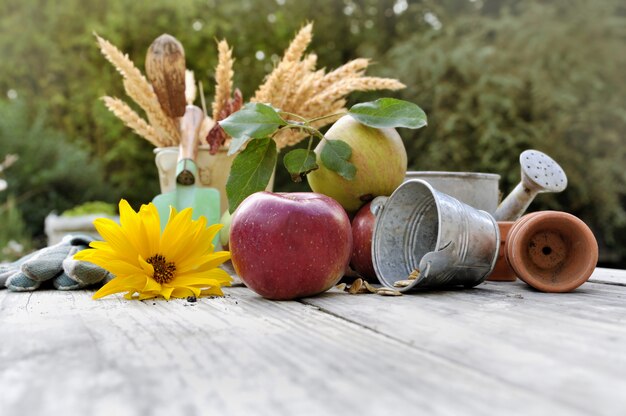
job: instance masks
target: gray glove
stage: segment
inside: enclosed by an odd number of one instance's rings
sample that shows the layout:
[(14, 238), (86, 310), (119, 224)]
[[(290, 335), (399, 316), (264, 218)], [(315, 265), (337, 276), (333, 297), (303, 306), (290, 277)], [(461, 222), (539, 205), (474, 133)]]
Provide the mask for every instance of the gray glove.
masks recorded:
[(98, 283), (109, 280), (113, 277), (109, 272), (89, 262), (79, 261), (72, 259), (75, 253), (84, 249), (88, 248), (90, 242), (95, 240), (91, 237), (80, 235), (66, 235), (60, 243), (40, 250), (30, 254), (9, 265), (0, 268), (0, 285), (4, 285), (11, 291), (33, 291), (40, 287), (42, 283), (51, 280), (56, 289), (65, 290), (80, 289)]

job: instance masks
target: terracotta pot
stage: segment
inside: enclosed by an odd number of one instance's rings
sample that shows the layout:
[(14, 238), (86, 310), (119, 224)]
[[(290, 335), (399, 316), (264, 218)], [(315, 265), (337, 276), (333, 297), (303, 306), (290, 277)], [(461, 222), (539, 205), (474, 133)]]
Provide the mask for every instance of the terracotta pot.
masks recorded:
[(511, 282), (517, 280), (515, 273), (506, 260), (505, 253), (506, 248), (505, 246), (510, 230), (514, 223), (513, 221), (498, 221), (498, 225), (500, 232), (501, 239), (500, 240), (500, 247), (493, 273), (486, 279), (490, 281), (504, 281)]
[(519, 278), (536, 289), (546, 292), (569, 292), (586, 282), (595, 268), (598, 260), (598, 247), (597, 242), (590, 229), (583, 221), (572, 215), (564, 212), (544, 211), (526, 215), (515, 222), (508, 235), (508, 241), (505, 248), (506, 260)]

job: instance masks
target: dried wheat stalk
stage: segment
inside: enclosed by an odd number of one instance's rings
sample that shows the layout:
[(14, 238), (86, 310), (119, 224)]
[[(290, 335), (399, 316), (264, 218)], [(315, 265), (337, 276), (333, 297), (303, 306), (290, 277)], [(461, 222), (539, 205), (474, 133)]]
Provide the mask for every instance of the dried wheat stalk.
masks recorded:
[(106, 40), (95, 34), (101, 51), (105, 57), (116, 69), (122, 76), (124, 80), (124, 87), (126, 92), (145, 112), (150, 124), (158, 134), (161, 143), (168, 145), (177, 145), (180, 139), (180, 135), (177, 121), (167, 116), (161, 107), (155, 93), (147, 80), (126, 54), (123, 53), (112, 44)]
[(232, 48), (230, 48), (226, 40), (218, 41), (218, 64), (215, 71), (215, 79), (216, 83), (214, 100), (212, 106), (212, 110), (213, 120), (219, 121), (224, 109), (231, 98), (233, 85), (233, 68), (234, 60), (232, 56)]
[(161, 141), (153, 127), (150, 125), (133, 110), (123, 101), (117, 98), (106, 96), (102, 97), (102, 98), (107, 108), (137, 134), (147, 140), (155, 146), (159, 147), (165, 145)]
[(322, 108), (340, 99), (353, 91), (366, 91), (386, 89), (393, 90), (404, 88), (405, 85), (394, 79), (388, 79), (372, 77), (359, 77), (357, 78), (347, 78), (339, 80), (326, 89), (321, 91), (313, 97), (306, 103), (305, 112), (316, 111), (315, 108)]
[(369, 59), (361, 58), (357, 58), (326, 74), (323, 77), (318, 85), (319, 90), (323, 90), (334, 84), (334, 83), (346, 78), (350, 78), (362, 76), (366, 70), (369, 64)]
[[(393, 90), (404, 88), (404, 84), (394, 79), (371, 77), (365, 77), (364, 74), (370, 62), (363, 58), (355, 59), (328, 73), (323, 70), (315, 70), (317, 59), (316, 54), (303, 55), (312, 39), (312, 24), (307, 24), (297, 34), (285, 52), (282, 59), (258, 89), (251, 101), (268, 103), (284, 112), (293, 113), (308, 119), (345, 112), (346, 96), (353, 91), (365, 91), (386, 89)], [(291, 129), (280, 132), (275, 138), (279, 149), (296, 144), (308, 135)], [(337, 120), (338, 116), (323, 119), (313, 123), (313, 127), (321, 127)]]
[(295, 66), (300, 60), (304, 52), (312, 40), (312, 22), (302, 28), (297, 34), (285, 52), (282, 60), (267, 77), (263, 85), (259, 87), (252, 101), (270, 103), (279, 108), (281, 108), (282, 101), (286, 98), (285, 93), (291, 85), (289, 81)]

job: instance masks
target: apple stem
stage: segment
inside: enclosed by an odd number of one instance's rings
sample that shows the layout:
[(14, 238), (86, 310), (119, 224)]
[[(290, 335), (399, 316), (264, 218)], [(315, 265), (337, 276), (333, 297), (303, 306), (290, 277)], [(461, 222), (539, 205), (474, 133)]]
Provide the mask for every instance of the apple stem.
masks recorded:
[[(304, 117), (297, 114), (288, 112), (280, 111), (281, 114), (289, 115), (288, 116), (297, 118), (301, 120), (305, 123), (307, 123), (307, 119)], [(288, 122), (290, 121), (288, 120), (287, 120)]]
[(283, 129), (284, 128), (288, 128), (297, 129), (302, 131), (306, 131), (308, 133), (312, 136), (315, 136), (322, 140), (324, 139), (324, 137), (320, 131), (315, 128), (308, 125), (308, 123), (304, 124), (303, 124), (288, 122), (288, 124), (280, 129), (279, 131)]
[(321, 140), (325, 139), (324, 135), (317, 129), (310, 124), (320, 120), (346, 115), (348, 112), (341, 112), (322, 116), (307, 120), (307, 119), (299, 115), (293, 113), (281, 111), (281, 114), (301, 120), (302, 121), (286, 120), (286, 124), (275, 131), (272, 135), (273, 137), (285, 128), (298, 129), (299, 131), (309, 133), (310, 137), (307, 151), (310, 151), (312, 146), (312, 140), (314, 136)]
[(326, 115), (318, 117), (308, 120), (308, 124), (321, 120), (328, 118), (342, 116), (348, 114), (348, 113), (344, 111), (345, 112), (341, 112), (333, 114)]

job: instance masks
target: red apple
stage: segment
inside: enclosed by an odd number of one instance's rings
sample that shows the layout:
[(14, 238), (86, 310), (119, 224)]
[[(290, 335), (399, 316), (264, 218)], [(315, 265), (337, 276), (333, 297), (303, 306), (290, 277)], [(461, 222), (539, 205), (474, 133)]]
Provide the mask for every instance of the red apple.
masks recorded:
[(352, 222), (353, 250), (351, 260), (352, 267), (362, 276), (370, 282), (375, 282), (377, 279), (374, 269), (371, 251), (372, 243), (372, 238), (375, 220), (375, 216), (370, 209), (371, 203), (368, 203), (358, 211)]
[(319, 294), (333, 287), (342, 276), (349, 262), (352, 249), (352, 237), (350, 221), (342, 206), (330, 197), (314, 193), (280, 193), (258, 192), (245, 199), (233, 214), (230, 227), (230, 247), (232, 263), (237, 273), (248, 287), (265, 298), (277, 300), (287, 300)]

